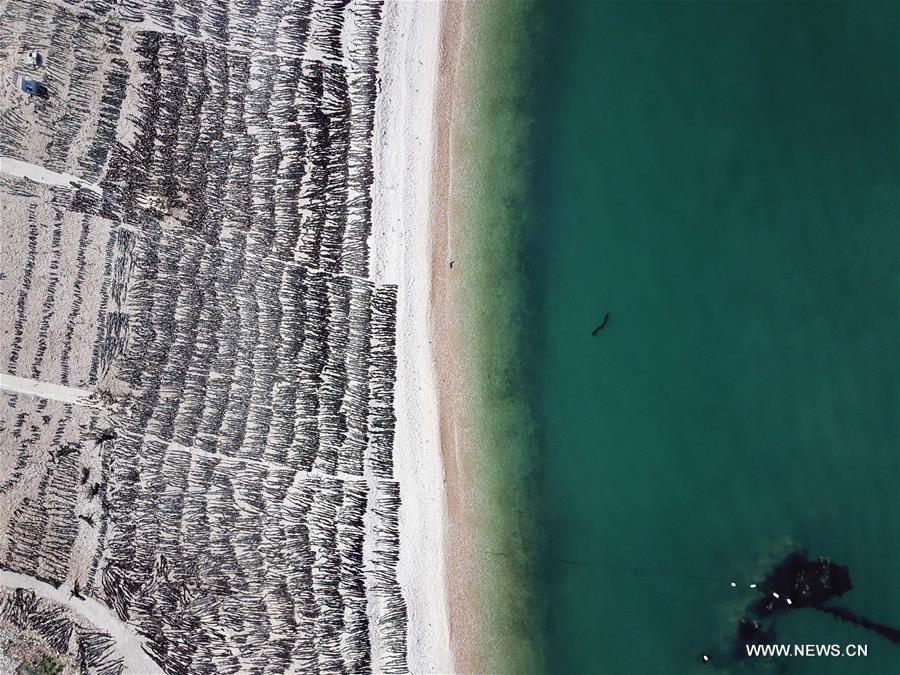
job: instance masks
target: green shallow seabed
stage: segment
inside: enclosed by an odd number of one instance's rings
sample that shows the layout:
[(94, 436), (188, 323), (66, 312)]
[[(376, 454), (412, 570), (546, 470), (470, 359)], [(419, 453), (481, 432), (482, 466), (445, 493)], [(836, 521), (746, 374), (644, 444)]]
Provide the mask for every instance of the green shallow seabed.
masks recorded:
[(486, 672), (528, 673), (542, 670), (544, 663), (538, 593), (539, 507), (536, 500), (538, 446), (527, 393), (527, 366), (520, 357), (526, 347), (524, 326), (527, 298), (523, 284), (524, 233), (529, 215), (529, 157), (531, 134), (531, 80), (534, 70), (533, 40), (540, 17), (536, 2), (483, 0), (469, 5), (466, 23), (465, 94), (453, 132), (453, 150), (466, 160), (453, 168), (455, 203), (464, 236), (460, 249), (454, 252), (463, 310), (459, 320), (472, 362), (457, 365), (472, 374), (472, 389), (466, 392), (476, 412), (477, 448), (467, 448), (476, 480), (471, 498), (476, 501), (476, 547), (468, 553), (479, 568), (478, 591), (484, 602), (485, 615), (477, 616), (479, 665)]
[[(539, 489), (529, 494), (545, 545), (536, 589), (543, 606), (544, 667), (547, 672), (642, 673), (745, 672), (883, 674), (900, 672), (900, 648), (877, 636), (806, 609), (777, 622), (779, 643), (868, 643), (868, 658), (784, 659), (735, 665), (728, 660), (729, 633), (766, 561), (793, 544), (848, 565), (856, 588), (838, 603), (873, 620), (900, 628), (900, 466), (898, 462), (898, 89), (898, 4), (892, 3), (563, 2), (546, 4), (534, 50), (543, 58), (526, 106), (536, 106), (529, 151), (534, 163), (523, 234), (525, 307), (519, 367), (536, 426), (537, 453), (526, 455), (540, 475)], [(608, 310), (611, 321), (595, 339), (590, 332)], [(713, 666), (700, 666), (703, 651), (714, 654)]]

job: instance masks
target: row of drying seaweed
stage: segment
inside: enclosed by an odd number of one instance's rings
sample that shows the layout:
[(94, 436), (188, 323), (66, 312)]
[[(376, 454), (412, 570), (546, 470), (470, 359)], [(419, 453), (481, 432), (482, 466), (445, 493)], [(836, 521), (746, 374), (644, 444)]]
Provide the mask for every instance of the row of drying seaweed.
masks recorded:
[(133, 260), (134, 234), (125, 229), (112, 227), (109, 222), (107, 226), (109, 233), (104, 250), (104, 266), (98, 306), (97, 329), (93, 347), (88, 382), (93, 385), (103, 379), (112, 365), (124, 352), (129, 334), (129, 318), (127, 313), (123, 312), (130, 282)]
[[(60, 4), (68, 6), (73, 11), (85, 12), (100, 19), (111, 19), (150, 25), (162, 32), (187, 35), (219, 44), (228, 44), (231, 49), (246, 51), (276, 51), (300, 57), (304, 52), (316, 8), (322, 5), (311, 0), (231, 0), (227, 3), (210, 0), (57, 0)], [(342, 7), (341, 3), (332, 3), (331, 12), (339, 12)]]
[[(0, 118), (2, 155), (34, 162), (56, 171), (73, 173), (86, 182), (95, 182), (103, 176), (110, 151), (115, 145), (117, 133), (128, 123), (122, 113), (128, 87), (138, 74), (130, 72), (127, 52), (133, 45), (123, 45), (123, 19), (142, 20), (142, 16), (129, 16), (123, 4), (114, 12), (112, 4), (105, 8), (102, 3), (83, 3), (78, 7), (44, 3), (33, 0), (12, 0), (0, 9), (0, 52), (18, 55), (25, 69), (24, 52), (37, 47), (45, 56), (41, 69), (28, 73), (40, 80), (48, 95), (42, 99), (16, 95), (3, 108)], [(305, 51), (310, 9), (297, 2), (285, 8), (283, 0), (251, 4), (264, 6), (259, 13), (263, 23), (250, 20), (249, 24), (264, 42), (278, 40), (283, 58), (301, 59)], [(177, 69), (191, 71), (206, 44), (223, 59), (226, 54), (273, 54), (264, 44), (245, 49), (226, 40), (205, 40), (195, 31), (183, 30), (180, 35), (166, 36), (192, 47), (186, 50), (187, 58), (174, 60)], [(176, 98), (181, 96), (181, 89), (176, 87), (166, 92)], [(184, 83), (185, 89), (196, 89), (194, 79)], [(298, 12), (304, 16), (291, 19), (280, 11), (293, 15)], [(165, 128), (172, 135), (179, 131), (178, 126)], [(160, 100), (160, 105), (167, 105), (172, 96)]]
[[(117, 239), (129, 241), (129, 265), (120, 268), (131, 279), (128, 293), (127, 344), (115, 371), (135, 392), (134, 415), (125, 423), (138, 434), (145, 433), (217, 453), (282, 463), (300, 470), (362, 475), (366, 448), (373, 447), (369, 459), (377, 476), (392, 476), (394, 345), (396, 288), (375, 286), (358, 278), (323, 273), (273, 259), (243, 260), (224, 255), (221, 249), (159, 231), (155, 235), (118, 228)], [(112, 288), (119, 285), (113, 274)]]
[[(366, 214), (371, 173), (371, 149), (354, 145), (370, 145), (371, 128), (359, 134), (358, 126), (373, 114), (352, 111), (347, 71), (340, 62), (304, 61), (262, 54), (244, 55), (194, 42), (177, 35), (143, 32), (137, 35), (135, 48), (142, 77), (133, 120), (136, 133), (125, 173), (110, 169), (103, 187), (120, 193), (114, 203), (120, 219), (139, 220), (138, 207), (158, 209), (160, 214), (180, 221), (206, 242), (236, 248), (246, 244), (248, 250), (328, 271), (366, 276), (367, 240), (371, 227)], [(355, 226), (347, 229), (351, 159), (368, 184), (361, 186), (356, 176)], [(357, 104), (370, 108), (374, 105), (374, 78), (371, 85)]]
[[(281, 0), (242, 3), (238, 15), (220, 11), (219, 3), (196, 2), (210, 9), (210, 16), (235, 17), (233, 40), (217, 31), (203, 31), (197, 26), (172, 27), (171, 3), (165, 2), (155, 13), (149, 3), (73, 3), (69, 6), (32, 0), (13, 0), (4, 4), (0, 26), (0, 51), (24, 58), (25, 50), (37, 48), (46, 55), (41, 69), (32, 74), (40, 79), (48, 95), (43, 99), (16, 96), (0, 115), (3, 155), (32, 161), (56, 171), (74, 173), (84, 181), (95, 182), (101, 177), (120, 124), (123, 104), (129, 84), (129, 67), (123, 51), (123, 20), (140, 21), (153, 13), (156, 24), (175, 32), (174, 38), (197, 45), (209, 44), (221, 54), (279, 54), (285, 58), (302, 59), (306, 51), (312, 3), (288, 2)], [(190, 11), (180, 13), (175, 21), (189, 21)], [(242, 41), (244, 27), (255, 35)], [(192, 49), (190, 64), (199, 50)], [(179, 88), (168, 92), (180, 97)], [(178, 127), (168, 128), (174, 135)], [(214, 22), (204, 22), (208, 29)]]
[[(98, 179), (103, 193), (76, 188), (70, 207), (110, 227), (91, 382), (111, 372), (131, 389), (131, 404), (113, 414), (117, 437), (104, 444), (98, 555), (93, 558), (91, 592), (140, 629), (153, 656), (169, 672), (284, 672), (293, 664), (307, 670), (366, 672), (370, 666), (370, 629), (380, 636), (384, 670), (405, 670), (405, 604), (397, 581), (399, 488), (392, 482), (379, 482), (379, 503), (366, 505), (365, 467), (378, 478), (392, 478), (394, 349), (396, 287), (375, 287), (367, 277), (372, 173), (371, 157), (380, 3), (355, 2), (350, 42), (344, 38), (347, 2), (215, 6), (199, 1), (119, 5), (126, 20), (170, 21), (176, 35), (142, 30), (124, 45), (105, 35), (124, 60), (107, 59), (91, 77), (103, 85), (103, 114), (78, 175)], [(376, 525), (375, 568), (363, 565), (364, 517), (367, 508)], [(385, 612), (369, 627), (365, 577), (369, 574)], [(111, 138), (112, 121), (128, 97), (130, 113)], [(256, 11), (266, 18), (247, 39), (247, 17)], [(269, 40), (276, 48), (251, 51), (252, 40)], [(299, 30), (304, 38), (287, 48), (284, 37)], [(77, 105), (65, 131), (77, 120)]]
[(98, 94), (102, 89), (101, 79), (98, 75), (101, 65), (104, 25), (99, 25), (90, 15), (82, 13), (73, 15), (63, 12), (56, 12), (51, 20), (52, 32), (50, 43), (55, 53), (64, 52), (66, 57), (59, 56), (47, 62), (40, 83), (48, 90), (48, 110), (43, 111), (38, 119), (49, 120), (49, 106), (53, 106), (52, 136), (46, 146), (46, 155), (41, 164), (50, 170), (64, 172), (74, 164), (73, 153), (77, 153), (76, 141), (90, 117)]
[(44, 581), (57, 587), (67, 583), (76, 595), (87, 578), (81, 562), (89, 559), (96, 551), (95, 527), (102, 523), (103, 489), (96, 460), (98, 417), (95, 410), (61, 402), (27, 397), (22, 399), (14, 424), (0, 429), (0, 444), (9, 449), (18, 445), (26, 468), (21, 472), (14, 472), (0, 490), (6, 509), (2, 515), (9, 519), (0, 525), (7, 534), (5, 550), (0, 555), (0, 566)]
[(371, 233), (371, 213), (372, 205), (371, 190), (374, 178), (372, 148), (378, 76), (378, 61), (377, 38), (380, 31), (382, 7), (381, 0), (361, 0), (352, 5), (361, 39), (352, 41), (348, 44), (350, 113), (350, 148), (348, 158), (348, 174), (347, 232), (342, 255), (345, 265), (363, 275), (368, 275), (368, 240)]
[[(30, 459), (33, 455), (32, 446), (35, 440), (37, 428), (31, 430), (30, 437), (22, 438), (23, 427), (28, 415), (24, 412), (19, 412), (15, 417), (15, 423), (11, 429), (7, 419), (0, 420), (0, 433), (4, 434), (4, 446), (6, 469), (5, 474), (0, 481), (0, 498), (5, 500), (9, 499), (7, 494), (20, 482), (29, 466)], [(8, 407), (14, 410), (18, 403), (19, 397), (16, 393), (6, 396), (4, 408)], [(14, 450), (16, 456), (15, 463), (10, 467), (10, 456)], [(4, 415), (8, 415), (10, 411), (3, 409)]]
[[(39, 399), (32, 410), (21, 401), (18, 394), (7, 392), (4, 396), (6, 404), (0, 410), (0, 442), (5, 450), (10, 453), (15, 446), (17, 456), (15, 466), (4, 475), (0, 481), (0, 495), (5, 499), (10, 499), (9, 493), (17, 488), (21, 479), (28, 473), (33, 477), (36, 472), (35, 465), (44, 465), (42, 472), (54, 469), (55, 462), (47, 463), (47, 444), (50, 448), (50, 458), (56, 460), (64, 446), (70, 449), (78, 447), (67, 442), (73, 439), (71, 433), (63, 444), (72, 410), (69, 404), (63, 405), (63, 417), (56, 419), (49, 409), (51, 405), (47, 399)], [(48, 438), (48, 428), (53, 431)], [(80, 437), (80, 433), (75, 433), (74, 438)]]
[[(340, 31), (344, 2), (314, 7), (312, 53), (320, 59), (262, 52), (243, 52), (176, 34), (142, 31), (123, 47), (121, 23), (99, 20), (88, 12), (75, 13), (60, 7), (40, 11), (31, 0), (14, 0), (12, 17), (34, 14), (45, 19), (37, 24), (49, 33), (61, 57), (48, 59), (46, 73), (57, 115), (22, 116), (14, 109), (3, 123), (6, 138), (24, 137), (23, 126), (46, 125), (46, 157), (25, 157), (57, 170), (68, 170), (117, 194), (98, 215), (118, 220), (144, 208), (160, 209), (159, 214), (185, 221), (211, 243), (217, 243), (222, 227), (259, 228), (261, 237), (253, 242), (285, 260), (296, 259), (304, 265), (365, 276), (367, 269), (367, 240), (370, 230), (371, 138), (376, 90), (375, 57), (381, 7), (373, 2), (353, 6), (355, 36), (346, 43), (353, 62), (349, 71), (343, 64)], [(127, 147), (115, 140), (115, 129), (134, 123), (138, 131)], [(122, 106), (130, 86), (136, 97), (135, 113), (123, 120)], [(69, 152), (75, 137), (91, 139), (84, 156)], [(99, 98), (92, 129), (83, 128), (90, 107)], [(137, 57), (137, 69), (129, 70), (128, 51)], [(86, 69), (69, 81), (65, 80), (73, 69)], [(107, 50), (107, 58), (97, 60), (97, 51)], [(71, 38), (89, 32), (76, 45)]]
[[(94, 14), (34, 0), (11, 0), (0, 9), (0, 49), (9, 53), (15, 52), (16, 69), (38, 79), (47, 95), (43, 97), (30, 97), (11, 90), (0, 115), (0, 149), (3, 155), (35, 163), (54, 171), (83, 175), (86, 180), (95, 180), (104, 159), (104, 148), (114, 137), (121, 110), (121, 96), (126, 85), (127, 65), (121, 57), (121, 24), (101, 21)], [(36, 49), (45, 55), (41, 68), (29, 71), (24, 61), (24, 53)], [(83, 142), (96, 136), (92, 143)], [(82, 154), (87, 147), (88, 156)]]
[(148, 638), (148, 651), (169, 672), (285, 672), (293, 662), (315, 672), (368, 672), (371, 663), (363, 559), (364, 521), (368, 483), (315, 476), (297, 479), (295, 471), (247, 461), (207, 455), (172, 444), (120, 437), (115, 442), (117, 449), (106, 461), (110, 527), (98, 588), (101, 597)]
[(378, 615), (375, 631), (379, 635), (382, 653), (379, 671), (386, 673), (404, 673), (408, 671), (406, 658), (407, 638), (407, 608), (397, 578), (397, 567), (399, 560), (400, 544), (399, 523), (400, 487), (398, 482), (385, 480), (376, 482), (376, 501), (374, 509), (375, 548), (373, 562), (373, 593), (381, 609)]
[(53, 601), (39, 597), (32, 591), (20, 588), (13, 590), (0, 589), (0, 621), (9, 624), (22, 631), (35, 634), (58, 656), (67, 657), (77, 665), (78, 672), (84, 675), (119, 675), (125, 671), (121, 656), (117, 653), (115, 639), (108, 634), (73, 616), (69, 609)]
[(86, 251), (91, 239), (91, 218), (87, 216), (81, 216), (81, 228), (75, 257), (76, 261), (76, 268), (74, 282), (72, 288), (71, 303), (66, 313), (65, 332), (63, 336), (63, 343), (60, 361), (60, 380), (62, 384), (68, 385), (70, 381), (70, 370), (69, 357), (73, 344), (76, 322), (80, 318), (83, 302), (82, 290), (86, 276)]
[(315, 5), (311, 0), (231, 0), (228, 4), (209, 0), (121, 0), (117, 5), (122, 19), (138, 22), (148, 22), (165, 32), (171, 32), (199, 37), (217, 44), (227, 44), (231, 49), (245, 51), (276, 51), (297, 57), (302, 55), (307, 44), (312, 12)]
[(60, 282), (59, 269), (62, 252), (60, 246), (62, 239), (63, 213), (58, 210), (53, 210), (52, 219), (49, 252), (49, 256), (43, 251), (44, 256), (49, 258), (46, 273), (46, 284), (41, 302), (40, 321), (36, 336), (29, 336), (28, 343), (35, 345), (35, 352), (27, 376), (37, 381), (41, 375), (43, 362), (49, 340), (53, 339), (50, 334), (51, 322), (56, 311), (56, 295)]
[(24, 263), (16, 301), (15, 319), (12, 324), (13, 335), (5, 370), (9, 373), (16, 373), (23, 342), (27, 317), (26, 310), (33, 281), (34, 270), (38, 259), (39, 226), (37, 214), (37, 205), (34, 201), (28, 204), (26, 220), (27, 230), (27, 246), (24, 252)]
[(81, 525), (76, 508), (78, 497), (89, 489), (80, 483), (81, 469), (80, 454), (77, 449), (73, 452), (60, 453), (50, 464), (44, 466), (44, 472), (34, 493), (26, 496), (19, 501), (10, 517), (8, 536), (8, 550), (2, 561), (3, 566), (17, 572), (44, 579), (58, 585), (64, 583), (68, 577), (74, 545)]
[[(92, 425), (90, 409), (43, 399), (4, 394), (5, 407), (0, 418), (0, 444), (16, 458), (0, 487), (3, 503), (0, 527), (5, 534), (0, 553), (0, 566), (57, 585), (74, 584), (76, 593), (83, 578), (81, 569), (85, 556), (97, 558), (92, 552), (93, 528), (99, 528), (101, 538), (105, 522), (102, 516), (103, 485), (97, 481), (90, 468), (90, 448), (81, 443), (83, 423), (86, 430)], [(17, 250), (23, 252), (18, 265), (9, 267), (19, 309), (16, 334), (10, 337), (10, 359), (3, 370), (31, 377), (57, 382), (55, 368), (59, 364), (59, 378), (65, 384), (69, 378), (69, 352), (74, 346), (74, 322), (91, 321), (90, 310), (82, 311), (82, 285), (87, 265), (86, 248), (102, 243), (105, 232), (98, 238), (95, 234), (103, 225), (86, 216), (62, 212), (59, 203), (65, 201), (65, 191), (38, 187), (32, 193), (10, 190), (7, 198), (25, 218), (9, 231)], [(78, 238), (65, 234), (67, 244), (77, 242), (75, 251), (63, 248), (64, 229), (79, 224)], [(52, 353), (61, 355), (60, 364), (47, 362), (51, 334), (56, 334)], [(36, 282), (32, 284), (36, 261), (41, 261)], [(21, 353), (32, 357), (28, 362), (18, 363)], [(31, 324), (31, 334), (24, 333), (24, 323)], [(3, 189), (17, 185), (4, 181)], [(77, 372), (80, 385), (85, 373)], [(63, 278), (62, 269), (72, 275)]]
[(98, 116), (97, 125), (87, 152), (78, 159), (79, 175), (90, 184), (98, 182), (106, 165), (109, 153), (116, 141), (119, 119), (127, 90), (130, 72), (128, 62), (119, 56), (110, 59), (109, 67), (105, 74), (105, 81), (96, 112)]
[[(8, 242), (20, 252), (8, 273), (15, 275), (6, 282), (19, 286), (15, 290), (15, 312), (3, 371), (26, 378), (58, 380), (63, 384), (81, 385), (96, 382), (97, 370), (114, 359), (124, 347), (125, 331), (120, 329), (117, 336), (99, 334), (94, 347), (94, 363), (80, 362), (74, 371), (71, 360), (73, 353), (84, 349), (76, 332), (77, 327), (99, 320), (108, 327), (125, 322), (125, 317), (107, 305), (106, 289), (101, 289), (99, 298), (84, 296), (87, 276), (96, 276), (87, 259), (88, 250), (96, 246), (110, 245), (108, 225), (89, 216), (65, 211), (65, 205), (71, 198), (71, 190), (37, 188), (35, 195), (21, 196), (3, 186), (0, 195), (12, 207), (25, 217), (9, 225)], [(69, 233), (73, 227), (78, 227), (80, 234), (74, 243)], [(41, 266), (35, 279), (36, 265), (40, 260)]]
[(396, 417), (394, 409), (394, 387), (397, 360), (395, 348), (397, 287), (388, 285), (376, 288), (372, 296), (371, 334), (371, 363), (369, 383), (371, 405), (369, 413), (369, 429), (370, 461), (375, 477), (386, 479), (393, 478), (393, 451)]

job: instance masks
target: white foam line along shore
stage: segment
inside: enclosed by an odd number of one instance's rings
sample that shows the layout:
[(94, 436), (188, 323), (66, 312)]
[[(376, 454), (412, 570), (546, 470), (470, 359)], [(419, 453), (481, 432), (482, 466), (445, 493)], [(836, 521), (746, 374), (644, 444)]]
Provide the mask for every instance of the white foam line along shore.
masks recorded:
[(441, 2), (385, 2), (379, 53), (381, 89), (377, 99), (373, 146), (374, 170), (371, 251), (371, 273), (376, 284), (393, 283), (398, 284), (397, 339), (395, 474), (401, 485), (399, 580), (408, 605), (408, 663), (411, 673), (452, 672), (445, 566), (447, 511), (440, 446), (437, 387), (430, 333), (431, 256), (429, 223), (432, 163), (436, 134), (434, 109), (439, 63)]
[(37, 595), (65, 606), (111, 636), (115, 641), (115, 648), (122, 657), (126, 673), (145, 675), (156, 675), (164, 672), (143, 650), (143, 638), (121, 620), (108, 608), (96, 600), (76, 598), (64, 585), (58, 589), (47, 583), (26, 575), (0, 570), (0, 585), (13, 589), (21, 588), (31, 590)]

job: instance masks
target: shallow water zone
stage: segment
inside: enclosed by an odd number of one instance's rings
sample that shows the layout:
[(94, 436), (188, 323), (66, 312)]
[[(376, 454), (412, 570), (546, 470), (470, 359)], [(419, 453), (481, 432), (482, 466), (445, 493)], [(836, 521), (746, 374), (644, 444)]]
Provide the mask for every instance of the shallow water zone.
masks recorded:
[[(771, 565), (797, 546), (848, 567), (854, 589), (833, 603), (881, 624), (900, 625), (898, 574), (898, 307), (897, 303), (898, 9), (892, 3), (672, 3), (569, 2), (546, 4), (537, 50), (544, 55), (532, 94), (536, 109), (532, 149), (534, 217), (529, 219), (525, 263), (529, 311), (526, 353), (540, 448), (540, 520), (545, 546), (538, 591), (545, 605), (546, 671), (644, 674), (708, 672), (896, 673), (900, 649), (878, 635), (806, 608), (788, 613), (777, 621), (775, 643), (868, 645), (868, 657), (733, 659), (735, 625)], [(608, 325), (591, 336), (607, 311)]]

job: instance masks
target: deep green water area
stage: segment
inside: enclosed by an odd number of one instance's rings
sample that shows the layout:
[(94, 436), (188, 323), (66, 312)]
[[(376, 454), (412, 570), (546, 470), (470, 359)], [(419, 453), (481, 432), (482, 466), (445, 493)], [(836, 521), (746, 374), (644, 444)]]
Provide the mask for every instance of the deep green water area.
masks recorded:
[[(520, 367), (536, 432), (533, 502), (542, 541), (538, 577), (546, 671), (620, 674), (750, 672), (829, 674), (900, 673), (900, 646), (812, 610), (797, 610), (776, 622), (777, 643), (868, 644), (866, 658), (783, 658), (734, 663), (729, 654), (736, 619), (755, 594), (749, 587), (779, 555), (795, 545), (848, 566), (855, 588), (837, 603), (875, 621), (900, 628), (900, 507), (898, 245), (898, 118), (898, 3), (858, 2), (556, 2), (543, 4), (531, 47), (538, 71), (531, 86), (530, 179), (519, 270), (525, 294)], [(608, 311), (609, 323), (595, 338), (590, 334)]]

